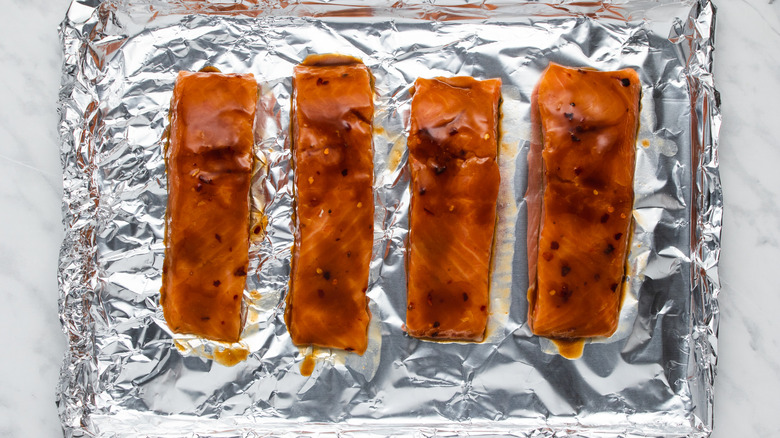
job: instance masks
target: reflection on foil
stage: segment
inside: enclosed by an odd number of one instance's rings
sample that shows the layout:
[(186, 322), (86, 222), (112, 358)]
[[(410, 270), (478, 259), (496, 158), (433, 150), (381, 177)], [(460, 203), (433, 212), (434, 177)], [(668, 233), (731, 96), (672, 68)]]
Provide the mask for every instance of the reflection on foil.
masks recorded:
[[(717, 160), (719, 102), (711, 73), (715, 8), (708, 0), (569, 3), (555, 2), (471, 4), (463, 0), (420, 2), (164, 2), (155, 0), (73, 1), (61, 29), (64, 54), (60, 125), (66, 234), (60, 258), (60, 314), (69, 343), (58, 389), (60, 415), (67, 436), (293, 436), (318, 433), (393, 435), (638, 436), (707, 436), (712, 426), (712, 382), (717, 359), (718, 277), (722, 199)], [(532, 336), (527, 326), (526, 193), (531, 91), (549, 62), (603, 69), (635, 68), (644, 83), (636, 168), (633, 239), (628, 264), (629, 279), (617, 334), (586, 344), (582, 358), (572, 362), (549, 352), (548, 341)], [(292, 175), (288, 133), (292, 68), (310, 53), (343, 53), (361, 58), (376, 76), (375, 153), (375, 237), (368, 294), (372, 316), (368, 351), (362, 356), (341, 351), (294, 347), (282, 322), (293, 235)], [(500, 77), (504, 83), (499, 161), (502, 177), (491, 283), (491, 311), (486, 340), (478, 344), (422, 341), (405, 336), (405, 258), (409, 201), (406, 138), (413, 80), (440, 75)], [(198, 70), (208, 64), (227, 72), (253, 72), (261, 85), (252, 192), (253, 230), (245, 303), (246, 324), (240, 343), (223, 344), (170, 333), (158, 302), (163, 252), (163, 221), (167, 194), (162, 142), (174, 80), (179, 70)]]

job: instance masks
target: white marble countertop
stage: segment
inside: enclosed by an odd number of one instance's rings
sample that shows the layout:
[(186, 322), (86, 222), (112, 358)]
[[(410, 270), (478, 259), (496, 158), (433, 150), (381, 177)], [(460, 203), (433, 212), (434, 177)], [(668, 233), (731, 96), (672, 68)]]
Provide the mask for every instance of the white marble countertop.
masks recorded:
[[(725, 212), (720, 269), (721, 274), (719, 359), (715, 390), (715, 438), (742, 436), (761, 437), (780, 436), (780, 422), (776, 418), (780, 397), (780, 287), (772, 274), (780, 263), (780, 151), (773, 131), (780, 123), (780, 3), (771, 0), (715, 0), (718, 7), (715, 60), (716, 85), (721, 93), (723, 122), (720, 140), (720, 166), (725, 195)], [(0, 362), (0, 436), (61, 437), (61, 430), (54, 399), (59, 370), (66, 344), (57, 313), (58, 293), (56, 275), (59, 248), (63, 234), (60, 208), (62, 187), (58, 143), (56, 106), (62, 58), (56, 27), (64, 17), (69, 0), (5, 0), (0, 7), (0, 63), (5, 66), (5, 76), (0, 85), (0, 172), (7, 177), (0, 186), (0, 283), (4, 300), (0, 310), (0, 345), (10, 356)]]

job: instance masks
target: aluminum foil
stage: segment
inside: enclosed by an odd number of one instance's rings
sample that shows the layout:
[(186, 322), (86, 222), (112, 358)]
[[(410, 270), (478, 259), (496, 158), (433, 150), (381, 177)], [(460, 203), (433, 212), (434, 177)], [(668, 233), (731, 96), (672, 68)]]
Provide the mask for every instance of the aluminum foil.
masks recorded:
[[(61, 322), (69, 343), (56, 393), (65, 436), (295, 436), (307, 434), (393, 436), (708, 436), (712, 426), (712, 386), (717, 358), (718, 264), (722, 203), (717, 154), (719, 102), (711, 74), (715, 9), (709, 0), (568, 3), (559, 1), (474, 3), (464, 0), (405, 2), (343, 0), (334, 3), (322, 1), (236, 2), (74, 0), (60, 29), (65, 54), (59, 106), (66, 234), (59, 265)], [(633, 239), (628, 264), (629, 282), (616, 335), (588, 343), (580, 360), (561, 358), (548, 340), (531, 335), (527, 322), (526, 202), (527, 156), (531, 135), (529, 95), (550, 61), (605, 70), (636, 68), (644, 85), (637, 150)], [(375, 152), (375, 237), (368, 294), (372, 316), (367, 354), (297, 348), (291, 343), (283, 319), (292, 241), (292, 173), (288, 130), (292, 68), (309, 54), (333, 52), (361, 57), (376, 77)], [(405, 257), (409, 200), (406, 140), (413, 80), (438, 75), (498, 76), (504, 81), (499, 162), (502, 177), (492, 272), (490, 315), (486, 340), (482, 343), (430, 342), (405, 336)], [(251, 195), (255, 221), (244, 304), (247, 321), (240, 343), (224, 344), (171, 333), (159, 305), (167, 190), (162, 146), (174, 81), (179, 70), (198, 70), (209, 64), (227, 72), (254, 73), (261, 87), (256, 134), (256, 165)], [(307, 354), (317, 360), (312, 376), (301, 375), (301, 364)]]

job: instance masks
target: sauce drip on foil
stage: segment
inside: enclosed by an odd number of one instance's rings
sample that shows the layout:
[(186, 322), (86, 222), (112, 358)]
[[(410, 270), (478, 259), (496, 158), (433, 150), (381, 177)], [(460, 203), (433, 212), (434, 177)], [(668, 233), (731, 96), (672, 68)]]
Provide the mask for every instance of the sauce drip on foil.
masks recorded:
[(554, 345), (558, 348), (559, 354), (567, 359), (573, 360), (578, 359), (582, 356), (584, 348), (585, 339), (574, 339), (570, 340), (560, 339), (551, 339)]
[(235, 348), (228, 348), (215, 350), (213, 355), (216, 362), (226, 366), (231, 367), (247, 359), (249, 353), (248, 349), (241, 347), (237, 347)]
[(309, 376), (312, 374), (316, 364), (316, 362), (312, 354), (307, 354), (304, 358), (300, 365), (300, 371), (302, 376)]

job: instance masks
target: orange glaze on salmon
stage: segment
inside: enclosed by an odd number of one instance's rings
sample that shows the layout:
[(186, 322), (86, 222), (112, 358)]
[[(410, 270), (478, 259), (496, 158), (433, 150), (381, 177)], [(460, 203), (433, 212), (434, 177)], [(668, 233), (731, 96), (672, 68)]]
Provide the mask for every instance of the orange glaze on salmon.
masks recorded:
[(249, 234), (249, 193), (254, 137), (253, 133), (258, 89), (253, 75), (225, 74), (210, 72), (180, 72), (174, 88), (170, 120), (170, 137), (166, 157), (168, 180), (168, 204), (166, 212), (166, 247), (161, 298), (165, 318), (173, 332), (194, 334), (214, 340), (232, 342), (238, 341), (241, 331), (241, 303), (247, 275)]
[(641, 87), (638, 75), (631, 69), (607, 72), (570, 68), (551, 64), (542, 76), (532, 100), (532, 124), (539, 129), (531, 145), (528, 195), (529, 213), (528, 253), (529, 257), (529, 323), (534, 335), (566, 339), (613, 335), (618, 322), (633, 205), (633, 183), (635, 163), (635, 148)]
[(372, 140), (373, 96), (372, 76), (366, 66), (353, 58), (321, 55), (307, 60), (295, 67), (292, 118), (292, 143), (295, 165), (296, 209), (297, 225), (290, 284), (285, 317), (293, 342), (297, 345), (314, 345), (364, 353), (367, 347), (367, 329), (370, 317), (366, 294), (373, 243), (373, 165)]
[(500, 178), (497, 160), (498, 115), (502, 81), (498, 79), (479, 81), (469, 77), (448, 78), (417, 79), (413, 91), (410, 134), (408, 139), (412, 194), (411, 201), (408, 269), (407, 333), (416, 337), (478, 341), (483, 339), (487, 323), (489, 294), (489, 269)]

